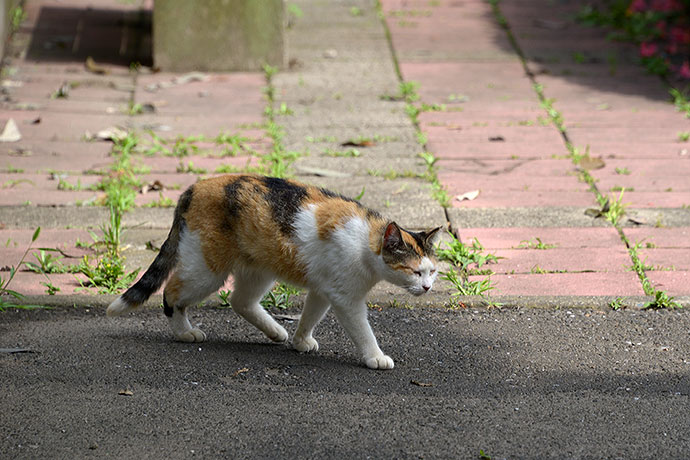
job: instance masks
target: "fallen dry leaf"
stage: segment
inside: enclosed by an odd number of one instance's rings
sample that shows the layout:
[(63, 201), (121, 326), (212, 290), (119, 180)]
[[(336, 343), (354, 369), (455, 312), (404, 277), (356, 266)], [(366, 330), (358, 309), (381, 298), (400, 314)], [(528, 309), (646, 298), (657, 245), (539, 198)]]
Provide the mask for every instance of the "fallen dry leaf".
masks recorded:
[(97, 64), (91, 56), (88, 56), (85, 62), (85, 66), (86, 70), (92, 73), (100, 75), (104, 75), (109, 73), (107, 69), (104, 66)]
[(146, 194), (150, 191), (160, 191), (164, 189), (164, 185), (158, 180), (156, 180), (148, 184), (143, 185), (140, 190), (141, 195), (142, 194)]
[(245, 368), (238, 369), (233, 375), (233, 377), (236, 377), (244, 373), (249, 372), (249, 369), (245, 367)]
[(585, 156), (580, 159), (579, 164), (580, 167), (587, 170), (595, 170), (604, 168), (606, 164), (604, 160), (600, 157), (595, 157)]
[(366, 140), (356, 141), (351, 140), (341, 143), (341, 146), (346, 147), (368, 147), (376, 145), (376, 143), (370, 140)]
[(462, 201), (466, 200), (470, 201), (475, 199), (479, 196), (480, 192), (479, 190), (473, 190), (457, 196), (455, 197), (458, 201)]
[(131, 396), (133, 395), (133, 391), (129, 389), (124, 389), (126, 390), (121, 390), (117, 393), (120, 395), (127, 396)]
[(5, 125), (4, 129), (0, 135), (0, 142), (16, 142), (22, 139), (22, 137), (16, 123), (13, 118), (10, 118)]
[(411, 380), (410, 383), (421, 387), (429, 387), (433, 386), (433, 384), (429, 382), (421, 382), (413, 380)]

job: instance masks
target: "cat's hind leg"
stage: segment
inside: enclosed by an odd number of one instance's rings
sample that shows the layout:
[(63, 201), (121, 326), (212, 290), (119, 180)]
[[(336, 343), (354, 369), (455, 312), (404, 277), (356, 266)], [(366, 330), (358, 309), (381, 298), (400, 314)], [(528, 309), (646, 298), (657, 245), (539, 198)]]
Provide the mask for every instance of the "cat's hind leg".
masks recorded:
[(295, 349), (301, 352), (306, 352), (317, 351), (319, 347), (318, 343), (312, 336), (315, 327), (323, 318), (327, 312), (330, 305), (328, 300), (324, 297), (310, 290), (306, 298), (301, 317), (295, 334), (292, 342)]
[(264, 333), (268, 338), (275, 342), (285, 342), (288, 338), (288, 332), (280, 325), (273, 318), (259, 303), (264, 294), (269, 290), (275, 281), (274, 277), (267, 273), (256, 270), (250, 270), (244, 269), (233, 272), (233, 292), (230, 301), (233, 310)]
[(193, 278), (182, 279), (179, 272), (175, 272), (164, 289), (164, 312), (167, 317), (176, 340), (183, 342), (204, 342), (207, 335), (200, 329), (191, 325), (186, 312), (187, 306), (194, 305), (201, 301), (217, 290), (223, 285), (225, 277), (215, 275), (209, 272), (196, 274)]

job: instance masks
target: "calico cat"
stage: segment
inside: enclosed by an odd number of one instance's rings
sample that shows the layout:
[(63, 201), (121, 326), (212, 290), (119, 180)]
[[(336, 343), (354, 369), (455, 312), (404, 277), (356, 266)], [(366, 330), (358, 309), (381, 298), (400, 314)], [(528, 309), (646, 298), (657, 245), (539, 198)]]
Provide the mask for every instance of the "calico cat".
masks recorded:
[(311, 334), (331, 305), (338, 320), (357, 347), (367, 367), (377, 369), (392, 369), (395, 362), (381, 351), (367, 319), (366, 293), (382, 279), (402, 287), (414, 295), (422, 295), (430, 289), (437, 275), (433, 246), (440, 227), (420, 233), (407, 231), (356, 201), (323, 189), (289, 180), (251, 175), (226, 175), (197, 182), (182, 194), (176, 207), (171, 230), (159, 253), (142, 278), (108, 307), (107, 316), (116, 316), (140, 306), (168, 280), (164, 292), (164, 310), (177, 340), (185, 342), (203, 342), (206, 334), (190, 324), (185, 309), (218, 290), (231, 273), (234, 278), (231, 307), (275, 342), (286, 342), (289, 334), (258, 303), (277, 278), (309, 290), (292, 344), (300, 352), (317, 351), (318, 344)]

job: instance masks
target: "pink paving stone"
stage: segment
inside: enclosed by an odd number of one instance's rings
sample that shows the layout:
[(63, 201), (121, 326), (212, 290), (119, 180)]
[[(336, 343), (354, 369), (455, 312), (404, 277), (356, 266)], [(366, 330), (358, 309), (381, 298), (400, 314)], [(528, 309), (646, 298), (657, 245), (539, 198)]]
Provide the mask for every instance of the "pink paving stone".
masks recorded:
[[(619, 109), (610, 107), (605, 110), (579, 110), (567, 109), (566, 125), (568, 129), (575, 128), (599, 128), (634, 127), (646, 131), (655, 132), (669, 137), (669, 141), (677, 140), (677, 133), (688, 129), (689, 122), (683, 115), (679, 113), (670, 104), (663, 109), (649, 110), (634, 110), (627, 106)], [(649, 120), (655, 120), (652, 125)]]
[[(623, 195), (622, 202), (632, 208), (681, 208), (690, 206), (690, 195), (687, 191), (679, 192), (649, 192), (625, 191)], [(618, 199), (621, 192), (609, 192), (609, 196), (612, 196)]]
[(600, 178), (594, 176), (597, 181), (597, 187), (603, 193), (609, 192), (617, 195), (623, 186), (626, 190), (626, 194), (634, 192), (661, 192), (666, 193), (671, 192), (684, 193), (690, 198), (690, 183), (686, 177), (681, 176), (659, 177), (635, 178), (628, 176), (607, 176)]
[[(25, 295), (42, 295), (46, 294), (46, 287), (40, 283), (47, 282), (46, 278), (42, 275), (29, 272), (18, 272), (12, 282), (9, 288)], [(60, 287), (60, 291), (55, 295), (67, 295), (77, 293), (80, 287), (79, 279), (86, 283), (86, 277), (81, 274), (51, 274), (49, 277), (51, 283), (56, 286)], [(91, 292), (96, 293), (96, 289)], [(84, 291), (78, 293), (84, 294)]]
[[(101, 130), (114, 126), (126, 126), (128, 117), (122, 115), (92, 114), (87, 115), (81, 114), (69, 114), (50, 112), (41, 112), (41, 122), (37, 124), (20, 124), (22, 136), (28, 140), (49, 141), (76, 142), (81, 141), (87, 131), (93, 134)], [(3, 126), (10, 117), (14, 118), (16, 122), (20, 123), (24, 120), (34, 120), (36, 113), (30, 112), (12, 111), (14, 112), (3, 112), (0, 116), (0, 122)]]
[(460, 143), (450, 142), (439, 142), (434, 139), (430, 139), (427, 144), (427, 149), (434, 153), (435, 157), (444, 160), (507, 160), (530, 159), (551, 159), (555, 156), (562, 155), (567, 151), (563, 145), (534, 145), (527, 143), (485, 142), (464, 142)]
[(564, 146), (563, 141), (557, 131), (553, 127), (533, 126), (507, 126), (503, 124), (469, 122), (457, 123), (447, 126), (437, 126), (426, 123), (422, 125), (422, 129), (431, 141), (440, 143), (445, 142), (477, 142), (481, 141), (499, 143), (519, 143), (540, 144), (549, 146), (553, 149), (557, 149), (561, 152), (567, 152)]
[(622, 124), (621, 127), (589, 128), (567, 127), (568, 136), (575, 145), (585, 145), (592, 144), (596, 142), (615, 142), (620, 143), (624, 142), (637, 143), (651, 143), (651, 144), (672, 142), (677, 136), (679, 130), (675, 129), (668, 130), (650, 129), (642, 129), (639, 127), (625, 127)]
[[(75, 248), (75, 244), (77, 240), (86, 241), (92, 241), (88, 231), (81, 229), (56, 229), (42, 228), (37, 241), (33, 243), (32, 247), (57, 247), (65, 250), (66, 253), (79, 257), (89, 251), (83, 249)], [(0, 229), (0, 251), (9, 250), (15, 250), (23, 252), (30, 243), (35, 229)]]
[(457, 172), (477, 174), (481, 176), (486, 176), (503, 177), (507, 176), (518, 177), (538, 177), (542, 178), (555, 177), (563, 178), (570, 177), (576, 180), (574, 172), (575, 167), (569, 160), (547, 159), (518, 159), (500, 160), (481, 160), (477, 159), (439, 160), (437, 164), (443, 172)]
[(184, 136), (197, 136), (202, 135), (212, 139), (222, 133), (235, 131), (240, 127), (263, 122), (257, 114), (226, 111), (222, 113), (188, 113), (184, 116), (146, 114), (128, 118), (125, 126), (132, 129), (145, 131), (153, 128), (156, 133), (167, 137)]
[(485, 16), (491, 14), (489, 5), (483, 5), (475, 2), (454, 4), (449, 8), (424, 8), (423, 11), (429, 11), (432, 15), (415, 15), (416, 10), (410, 10), (403, 7), (398, 10), (385, 10), (387, 23), (391, 31), (394, 47), (403, 60), (416, 57), (437, 59), (442, 58), (457, 60), (499, 60), (516, 59), (505, 34), (500, 31), (485, 27)]
[(556, 245), (556, 248), (615, 248), (623, 244), (615, 228), (536, 228), (475, 228), (457, 229), (463, 242), (467, 244), (472, 242), (476, 237), (485, 249), (515, 249), (523, 246), (528, 242), (537, 243), (536, 237), (540, 239), (542, 243)]
[(690, 271), (690, 248), (648, 248), (644, 247), (638, 251), (640, 258), (646, 265), (651, 266), (656, 270), (673, 270)]
[(3, 191), (0, 197), (0, 205), (6, 206), (9, 205), (18, 205), (27, 204), (43, 206), (53, 205), (58, 206), (76, 205), (80, 203), (91, 201), (98, 196), (98, 192), (88, 191), (70, 191), (48, 192), (44, 190), (28, 189), (30, 190), (17, 190), (12, 189)]
[(671, 296), (690, 295), (690, 271), (652, 271), (647, 273), (647, 276), (655, 289), (664, 291)]
[(461, 104), (468, 111), (473, 107), (483, 110), (493, 106), (507, 110), (515, 110), (516, 108), (535, 109), (539, 108), (539, 103), (530, 81), (526, 76), (520, 62), (510, 63), (451, 63), (445, 62), (423, 63), (401, 62), (401, 70), (406, 81), (416, 81), (420, 83), (418, 90), (422, 100), (427, 103), (448, 104), (450, 95), (467, 97), (467, 101)]
[[(644, 295), (640, 282), (636, 274), (632, 272), (614, 272), (600, 273), (575, 273), (496, 275), (490, 277), (496, 288), (489, 293), (492, 295), (563, 296), (601, 295), (628, 296)], [(474, 280), (484, 279), (481, 277), (470, 277)]]
[(624, 79), (609, 77), (593, 78), (588, 80), (580, 77), (574, 79), (567, 76), (539, 75), (536, 80), (543, 85), (543, 90), (546, 97), (555, 99), (554, 107), (562, 112), (567, 121), (569, 109), (578, 111), (590, 109), (595, 109), (602, 104), (606, 104), (610, 106), (631, 109), (641, 109), (676, 110), (668, 102), (668, 93), (659, 79), (648, 80), (639, 85), (640, 79), (626, 84)]
[[(690, 160), (690, 144), (675, 142), (645, 143), (617, 142), (611, 142), (604, 140), (598, 140), (587, 144), (590, 148), (590, 152), (592, 156), (601, 156), (605, 158), (613, 158), (622, 160), (627, 159), (654, 159), (658, 158), (663, 159)], [(585, 145), (581, 144), (577, 146), (584, 150)]]
[(158, 112), (162, 115), (179, 114), (188, 114), (190, 108), (199, 112), (244, 112), (253, 113), (258, 119), (262, 115), (266, 102), (262, 91), (265, 81), (263, 74), (257, 73), (234, 73), (230, 74), (210, 74), (207, 81), (198, 81), (147, 91), (155, 85), (168, 84), (181, 76), (174, 74), (158, 74), (140, 77), (138, 81), (138, 87), (143, 89), (138, 91), (136, 99), (140, 102), (152, 102), (158, 108)]
[(9, 165), (15, 168), (23, 169), (28, 173), (42, 172), (46, 173), (50, 170), (68, 172), (80, 172), (99, 169), (103, 168), (112, 163), (113, 159), (108, 155), (112, 148), (112, 142), (75, 142), (43, 141), (25, 138), (18, 142), (9, 144), (0, 144), (0, 170), (5, 170)]
[(191, 155), (183, 157), (147, 157), (141, 158), (141, 163), (151, 168), (153, 172), (176, 172), (179, 166), (189, 167), (191, 162), (194, 168), (201, 168), (205, 169), (207, 173), (214, 173), (220, 167), (229, 165), (235, 168), (241, 169), (250, 166), (258, 166), (259, 163), (257, 157), (231, 157), (217, 158)]
[[(674, 158), (666, 159), (662, 158), (650, 159), (630, 159), (605, 158), (606, 167), (599, 170), (592, 171), (592, 175), (602, 178), (614, 176), (618, 178), (629, 178), (637, 180), (640, 183), (644, 183), (652, 179), (665, 178), (679, 176), (686, 178), (690, 178), (690, 158), (684, 159)], [(618, 173), (616, 168), (629, 170), (629, 175)], [(686, 180), (686, 184), (690, 184), (690, 180)]]
[(611, 248), (558, 248), (546, 250), (526, 249), (498, 249), (491, 252), (498, 257), (503, 257), (495, 264), (491, 264), (486, 267), (501, 274), (524, 273), (528, 274), (540, 270), (551, 272), (562, 271), (574, 273), (581, 272), (621, 272), (628, 271), (632, 263), (627, 250), (623, 245)]
[(660, 228), (624, 228), (623, 231), (628, 238), (633, 243), (640, 242), (651, 243), (660, 248), (690, 248), (690, 227)]
[[(579, 192), (551, 191), (535, 192), (513, 191), (507, 192), (503, 189), (498, 190), (485, 188), (480, 190), (480, 196), (472, 201), (459, 201), (455, 198), (451, 203), (453, 207), (462, 208), (501, 208), (524, 207), (541, 207), (550, 206), (559, 207), (563, 206), (570, 207), (591, 207), (596, 206), (595, 200), (591, 192)], [(458, 190), (458, 188), (441, 181), (449, 190), (452, 196), (457, 196), (453, 189)], [(464, 193), (470, 190), (464, 190)]]

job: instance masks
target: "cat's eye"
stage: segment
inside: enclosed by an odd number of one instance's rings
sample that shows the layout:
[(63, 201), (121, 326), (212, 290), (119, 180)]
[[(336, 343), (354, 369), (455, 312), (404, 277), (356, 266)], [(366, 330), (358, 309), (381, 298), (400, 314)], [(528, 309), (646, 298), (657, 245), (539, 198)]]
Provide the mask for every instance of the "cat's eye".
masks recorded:
[(436, 271), (436, 269), (431, 269), (430, 272), (430, 274), (434, 274)]
[(414, 274), (418, 276), (422, 276), (422, 273), (419, 271), (413, 271)]

